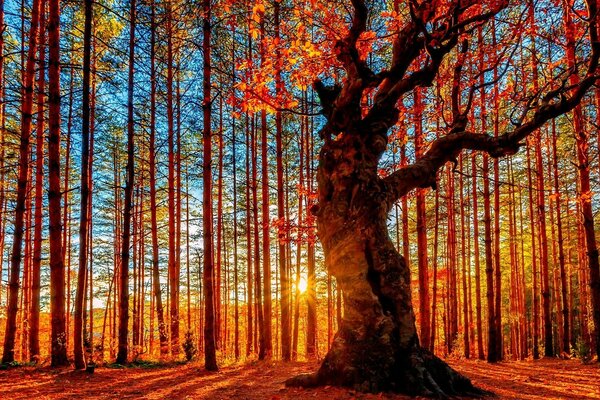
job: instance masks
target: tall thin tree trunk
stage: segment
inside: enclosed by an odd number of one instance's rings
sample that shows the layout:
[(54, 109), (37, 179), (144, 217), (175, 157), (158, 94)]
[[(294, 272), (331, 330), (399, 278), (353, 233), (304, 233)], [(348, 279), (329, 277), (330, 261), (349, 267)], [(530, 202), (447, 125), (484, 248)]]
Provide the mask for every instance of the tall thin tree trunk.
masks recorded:
[(256, 124), (256, 119), (253, 119), (251, 132), (252, 154), (252, 202), (254, 249), (253, 253), (254, 257), (255, 301), (255, 307), (258, 324), (257, 323), (258, 334), (255, 338), (258, 336), (258, 353), (259, 359), (263, 359), (266, 353), (265, 330), (263, 308), (260, 263), (260, 248), (259, 231), (258, 200), (257, 157), (258, 159), (257, 141), (258, 143)]
[[(215, 339), (217, 348), (226, 351), (227, 322), (227, 296), (223, 296), (222, 291), (227, 294), (227, 280), (225, 274), (225, 284), (223, 284), (223, 238), (224, 234), (223, 219), (223, 155), (224, 147), (223, 124), (223, 109), (222, 98), (219, 102), (218, 146), (217, 157), (218, 162), (217, 167), (217, 198), (216, 233), (216, 248), (214, 251), (216, 260), (215, 303), (216, 301), (215, 310), (216, 315), (215, 328)], [(223, 298), (225, 298), (225, 316), (223, 319), (222, 310)]]
[(40, 21), (38, 55), (38, 91), (37, 108), (36, 146), (35, 209), (33, 261), (32, 270), (31, 294), (30, 327), (29, 345), (30, 361), (38, 363), (40, 355), (39, 332), (40, 310), (40, 291), (41, 269), (42, 234), (43, 182), (44, 173), (43, 169), (44, 159), (44, 154), (45, 82), (45, 40), (46, 34), (45, 30), (46, 24), (45, 1), (41, 1), (40, 8)]
[(245, 193), (245, 217), (246, 239), (246, 258), (247, 280), (247, 296), (246, 300), (247, 316), (246, 353), (246, 357), (249, 357), (254, 348), (253, 344), (254, 314), (254, 299), (253, 294), (254, 280), (253, 275), (252, 244), (251, 240), (252, 236), (251, 213), (251, 188), (252, 184), (250, 178), (250, 161), (251, 145), (250, 122), (248, 113), (245, 113)]
[(536, 145), (535, 158), (536, 156), (537, 179), (537, 190), (538, 196), (537, 201), (539, 228), (539, 233), (540, 259), (542, 288), (544, 329), (544, 355), (551, 358), (554, 354), (551, 308), (549, 277), (549, 268), (546, 224), (544, 176), (543, 169), (543, 160), (541, 150), (541, 131), (539, 130), (535, 134)]
[[(4, 48), (4, 34), (5, 30), (4, 17), (4, 0), (0, 0), (0, 276), (3, 276), (4, 254), (4, 250), (6, 235), (6, 221), (5, 217), (6, 197), (6, 172), (5, 168), (6, 146), (6, 138), (5, 134), (6, 122), (6, 107), (5, 94), (6, 90)], [(2, 281), (0, 278), (0, 299), (3, 287)]]
[(467, 282), (467, 278), (470, 282), (470, 272), (469, 274), (469, 278), (467, 277), (466, 234), (465, 222), (466, 206), (464, 198), (463, 160), (464, 156), (461, 154), (459, 161), (460, 174), (459, 181), (459, 198), (460, 208), (461, 230), (461, 256), (463, 300), (463, 338), (464, 354), (466, 359), (470, 359), (470, 346), (469, 329), (470, 325), (469, 312), (469, 296)]
[(151, 222), (152, 260), (152, 281), (158, 325), (161, 358), (168, 354), (168, 345), (167, 328), (164, 319), (164, 312), (161, 292), (159, 262), (158, 226), (157, 217), (156, 180), (156, 161), (157, 155), (155, 142), (156, 132), (156, 95), (157, 77), (155, 61), (156, 33), (156, 27), (155, 4), (152, 2), (151, 11), (150, 74), (151, 93), (150, 100), (150, 121), (149, 158), (150, 162), (149, 169), (150, 200)]
[[(261, 156), (262, 178), (262, 231), (263, 239), (262, 243), (263, 263), (263, 305), (264, 309), (263, 314), (265, 351), (260, 358), (264, 358), (269, 359), (272, 355), (272, 305), (271, 282), (270, 249), (270, 206), (269, 183), (268, 144), (268, 134), (266, 110), (261, 110)], [(267, 55), (265, 26), (264, 15), (261, 15), (261, 33), (260, 54), (261, 64), (265, 63)]]
[[(595, 352), (600, 361), (600, 267), (599, 254), (596, 241), (594, 222), (594, 213), (592, 205), (592, 196), (589, 172), (588, 135), (584, 127), (583, 110), (579, 105), (574, 108), (573, 117), (578, 161), (579, 199), (581, 205), (582, 221), (586, 244), (590, 282), (593, 319), (595, 330), (594, 336)], [(565, 24), (567, 40), (567, 61), (570, 69), (575, 70), (575, 46), (574, 27), (571, 18), (571, 13), (565, 10)], [(594, 2), (589, 2), (590, 9), (588, 10), (590, 17), (593, 22), (590, 27), (590, 37), (597, 47), (598, 36), (597, 15), (598, 11)], [(570, 74), (570, 85), (579, 85), (579, 78), (577, 74)]]
[(82, 116), (81, 171), (80, 187), (81, 186), (79, 232), (79, 254), (78, 279), (75, 303), (74, 324), (74, 361), (76, 370), (85, 368), (85, 362), (83, 350), (82, 318), (83, 314), (83, 300), (86, 289), (86, 277), (88, 249), (88, 233), (89, 223), (88, 219), (89, 185), (89, 149), (90, 127), (90, 81), (91, 47), (93, 0), (84, 0), (84, 7), (85, 20), (84, 24), (83, 53), (83, 73)]
[(166, 6), (167, 54), (167, 78), (166, 85), (167, 99), (166, 104), (167, 112), (168, 134), (168, 207), (169, 255), (168, 259), (170, 311), (170, 341), (171, 353), (176, 357), (179, 353), (179, 277), (176, 252), (180, 251), (176, 247), (176, 215), (175, 192), (175, 161), (174, 134), (173, 77), (173, 42), (172, 38), (173, 34), (173, 20), (171, 4), (169, 1)]
[(33, 4), (29, 34), (29, 47), (27, 55), (27, 62), (23, 76), (24, 95), (21, 107), (21, 122), (19, 156), (19, 166), (17, 196), (15, 208), (15, 218), (10, 269), (9, 292), (2, 363), (9, 363), (15, 361), (15, 340), (17, 328), (17, 323), (19, 284), (24, 228), (27, 191), (27, 186), (29, 175), (30, 143), (32, 118), (35, 70), (35, 54), (38, 35), (40, 0), (34, 0)]
[(216, 358), (215, 327), (214, 281), (213, 246), (213, 234), (212, 227), (213, 223), (212, 208), (212, 145), (211, 122), (211, 107), (212, 103), (211, 92), (211, 0), (203, 0), (203, 49), (204, 53), (203, 68), (203, 125), (203, 228), (204, 262), (203, 278), (205, 297), (205, 315), (204, 336), (205, 358), (205, 368), (210, 371), (214, 371), (218, 369)]
[(439, 223), (440, 219), (439, 212), (439, 191), (435, 191), (435, 206), (434, 233), (433, 256), (432, 262), (433, 266), (433, 275), (431, 311), (431, 325), (429, 347), (428, 349), (433, 353), (435, 348), (436, 332), (435, 326), (436, 328), (437, 314), (437, 310), (438, 280), (438, 259), (439, 237)]
[(55, 367), (68, 365), (66, 339), (67, 333), (65, 327), (65, 272), (63, 255), (61, 217), (60, 150), (60, 125), (61, 121), (60, 104), (60, 13), (59, 0), (49, 0), (49, 23), (48, 27), (49, 49), (49, 133), (48, 156), (48, 175), (49, 183), (48, 198), (50, 253), (50, 289), (52, 322), (51, 327), (52, 358), (51, 365)]
[(472, 156), (472, 162), (471, 166), (472, 172), (472, 176), (473, 222), (473, 238), (474, 260), (476, 291), (476, 315), (477, 337), (477, 341), (478, 359), (482, 360), (485, 358), (483, 346), (482, 312), (481, 299), (480, 259), (479, 240), (479, 225), (477, 179), (477, 156), (474, 152)]
[[(299, 286), (300, 282), (300, 277), (302, 258), (302, 246), (304, 233), (303, 220), (303, 214), (304, 198), (303, 194), (305, 182), (304, 181), (304, 132), (306, 128), (304, 117), (300, 122), (299, 151), (298, 186), (299, 187), (298, 194), (298, 224), (296, 246), (296, 274), (294, 308), (294, 325), (293, 332), (292, 355), (292, 360), (297, 360), (298, 350), (299, 323), (300, 305), (300, 299), (301, 295)], [(307, 355), (309, 345), (307, 342)]]
[[(316, 241), (315, 220), (310, 210), (314, 205), (314, 200), (311, 200), (310, 196), (305, 196), (306, 207), (306, 213), (305, 224), (307, 228), (307, 290), (306, 294), (307, 298), (307, 334), (306, 338), (307, 342), (307, 358), (314, 358), (318, 356), (317, 327), (317, 302), (316, 279), (315, 242)], [(310, 132), (310, 128), (307, 116), (304, 119), (305, 126), (304, 147), (305, 154), (304, 158), (306, 174), (305, 174), (307, 193), (310, 195), (313, 191), (313, 152), (312, 154), (313, 144)], [(308, 103), (307, 92), (304, 93), (305, 104)]]
[[(92, 207), (93, 201), (93, 183), (94, 179), (93, 174), (94, 146), (95, 123), (96, 95), (96, 58), (94, 55), (91, 62), (91, 75), (90, 112), (90, 131), (89, 150), (88, 177), (89, 181), (88, 186), (89, 190), (88, 209), (88, 246), (89, 269), (88, 274), (89, 297), (90, 301), (89, 308), (90, 317), (89, 322), (89, 338), (88, 342), (89, 360), (93, 362), (94, 350), (94, 315), (93, 311), (94, 303), (94, 292), (93, 269), (94, 262), (93, 233)], [(95, 41), (93, 39), (91, 45), (93, 55), (95, 46)]]
[[(423, 347), (429, 348), (430, 334), (430, 315), (428, 269), (428, 257), (427, 246), (428, 246), (426, 233), (427, 229), (426, 216), (425, 189), (418, 189), (416, 195), (417, 230), (418, 264), (419, 288), (420, 339)], [(414, 93), (415, 125), (415, 149), (416, 157), (420, 157), (423, 153), (423, 147), (424, 137), (422, 118), (423, 120), (423, 107), (421, 90), (417, 89)]]
[(565, 256), (562, 217), (558, 165), (557, 135), (555, 124), (553, 120), (552, 131), (552, 150), (553, 157), (552, 161), (553, 167), (554, 193), (556, 212), (556, 221), (558, 253), (558, 258), (560, 271), (561, 287), (561, 291), (563, 306), (562, 312), (563, 316), (563, 333), (562, 351), (569, 355), (570, 351), (569, 339), (570, 329), (570, 319), (567, 295), (567, 280), (565, 264)]
[[(540, 260), (541, 284), (543, 302), (544, 336), (544, 353), (546, 357), (551, 357), (555, 354), (553, 350), (551, 306), (549, 280), (549, 268), (547, 238), (546, 225), (545, 194), (542, 152), (541, 153), (542, 137), (541, 130), (538, 129), (534, 135), (536, 145), (535, 150), (537, 182), (537, 200), (539, 232)], [(534, 91), (539, 91), (538, 64), (537, 58), (533, 57), (531, 63)], [(533, 1), (530, 1), (529, 18), (535, 33), (536, 29), (536, 24), (534, 12)]]
[[(502, 317), (502, 284), (501, 273), (500, 250), (500, 184), (499, 158), (494, 158), (493, 162), (494, 174), (494, 259), (495, 311), (494, 315), (496, 327), (496, 361), (503, 360), (503, 340)], [(494, 114), (493, 131), (496, 138), (500, 133), (499, 120), (499, 88), (495, 84), (493, 92), (493, 100)], [(492, 45), (495, 50), (496, 47), (496, 28), (495, 19), (492, 19)], [(498, 70), (496, 62), (493, 67), (493, 74), (494, 80), (498, 80)]]
[[(233, 210), (235, 210), (233, 214), (233, 238), (234, 288), (233, 286), (234, 294), (234, 355), (236, 360), (238, 360), (240, 356), (240, 352), (239, 341), (240, 337), (239, 326), (239, 303), (238, 288), (239, 284), (238, 279), (238, 223), (238, 218), (237, 183), (237, 156), (236, 119), (232, 118), (231, 132), (232, 136), (232, 153), (233, 199)], [(235, 56), (235, 47), (232, 45), (232, 56)], [(232, 37), (235, 37), (235, 26), (232, 29)], [(231, 83), (235, 85), (235, 80)]]
[(132, 210), (133, 191), (135, 168), (134, 162), (135, 158), (134, 139), (135, 130), (134, 123), (134, 106), (133, 102), (135, 45), (136, 13), (136, 0), (131, 0), (130, 10), (129, 55), (128, 88), (128, 110), (127, 133), (127, 159), (126, 172), (127, 174), (124, 193), (123, 220), (121, 251), (119, 301), (118, 347), (118, 351), (116, 362), (120, 364), (125, 364), (128, 360), (129, 298), (129, 270)]
[[(63, 230), (62, 239), (63, 253), (62, 257), (67, 269), (66, 283), (67, 287), (66, 298), (66, 331), (70, 333), (71, 319), (70, 321), (71, 307), (71, 296), (72, 298), (71, 287), (71, 226), (68, 222), (71, 217), (69, 200), (70, 188), (71, 137), (73, 121), (73, 90), (69, 90), (69, 94), (67, 122), (66, 141), (65, 145), (66, 149), (64, 169), (63, 188), (63, 206), (64, 210), (63, 217)], [(69, 87), (73, 87), (74, 77), (74, 68), (70, 68)], [(69, 345), (70, 338), (67, 334), (67, 348)]]
[[(495, 319), (494, 296), (493, 264), (492, 245), (491, 222), (491, 216), (489, 170), (489, 157), (484, 153), (483, 160), (483, 174), (484, 196), (484, 236), (486, 267), (485, 271), (486, 275), (487, 291), (486, 295), (487, 299), (488, 323), (488, 351), (487, 358), (488, 362), (494, 362), (498, 361), (498, 357), (496, 348), (497, 334)], [(485, 120), (482, 120), (482, 125), (485, 125)], [(484, 102), (482, 95), (482, 109)], [(486, 113), (482, 112), (483, 116)]]
[[(275, 115), (276, 129), (276, 159), (277, 181), (278, 234), (279, 256), (278, 258), (281, 287), (280, 305), (281, 309), (281, 356), (284, 361), (289, 361), (291, 357), (290, 328), (290, 281), (287, 268), (287, 233), (288, 225), (285, 216), (284, 191), (283, 170), (283, 152), (282, 137), (283, 133), (282, 118), (282, 113), (278, 110)], [(275, 96), (279, 98), (283, 91), (283, 81), (281, 75), (281, 71), (283, 63), (278, 45), (275, 51), (275, 78), (276, 92)], [(275, 1), (274, 4), (274, 10), (275, 40), (280, 41), (280, 2)], [(263, 163), (263, 169), (267, 164)], [(266, 152), (265, 148), (262, 152)]]

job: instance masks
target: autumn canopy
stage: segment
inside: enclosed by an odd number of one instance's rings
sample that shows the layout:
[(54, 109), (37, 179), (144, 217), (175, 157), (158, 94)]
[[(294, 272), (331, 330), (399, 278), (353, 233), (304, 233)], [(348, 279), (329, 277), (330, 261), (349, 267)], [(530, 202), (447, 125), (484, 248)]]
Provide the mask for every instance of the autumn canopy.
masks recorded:
[(370, 393), (392, 392), (418, 396), (478, 396), (487, 394), (447, 363), (458, 356), (489, 361), (574, 357), (587, 361), (600, 355), (600, 276), (595, 223), (600, 165), (599, 15), (596, 0), (419, 0), (203, 1), (85, 0), (80, 4), (50, 0), (0, 1), (0, 328), (4, 333), (2, 366), (29, 362), (92, 372), (98, 366), (201, 359), (207, 371), (247, 360), (320, 362), (316, 372), (289, 377), (288, 388), (345, 387)]

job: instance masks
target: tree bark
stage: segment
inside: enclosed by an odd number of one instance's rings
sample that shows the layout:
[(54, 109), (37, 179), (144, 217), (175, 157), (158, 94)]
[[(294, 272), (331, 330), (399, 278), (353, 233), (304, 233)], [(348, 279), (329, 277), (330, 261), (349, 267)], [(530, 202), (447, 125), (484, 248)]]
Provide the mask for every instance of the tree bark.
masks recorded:
[(167, 112), (168, 136), (168, 229), (169, 235), (168, 244), (169, 248), (168, 263), (170, 310), (170, 341), (171, 353), (175, 358), (179, 353), (179, 267), (177, 261), (177, 253), (179, 250), (176, 246), (176, 215), (175, 192), (175, 172), (174, 123), (173, 90), (173, 45), (172, 12), (170, 1), (166, 6), (167, 64), (167, 79), (166, 84), (167, 100), (166, 104)]
[(168, 344), (167, 329), (165, 324), (160, 282), (158, 230), (156, 190), (156, 159), (157, 155), (155, 142), (156, 132), (156, 80), (157, 78), (155, 60), (156, 42), (156, 25), (155, 4), (152, 2), (151, 11), (150, 74), (151, 86), (150, 107), (150, 120), (149, 157), (150, 161), (149, 172), (150, 200), (151, 221), (152, 259), (152, 281), (158, 324), (160, 352), (162, 358), (168, 353)]
[[(578, 105), (573, 111), (573, 115), (577, 153), (579, 189), (579, 200), (581, 204), (581, 211), (583, 228), (585, 235), (585, 241), (588, 260), (588, 264), (592, 302), (592, 309), (594, 325), (594, 336), (595, 352), (600, 362), (600, 264), (594, 225), (594, 213), (592, 205), (592, 196), (589, 173), (588, 136), (583, 123), (583, 109)], [(567, 41), (567, 62), (571, 70), (576, 70), (574, 27), (569, 11), (565, 11), (565, 22)], [(590, 27), (590, 37), (598, 45), (597, 7), (595, 2), (588, 2), (588, 9), (591, 22)], [(569, 81), (571, 85), (579, 85), (579, 78), (576, 74), (572, 74)]]
[(15, 210), (15, 219), (10, 268), (9, 291), (7, 306), (7, 315), (2, 363), (9, 363), (14, 361), (15, 343), (17, 328), (17, 319), (20, 269), (21, 265), (27, 191), (27, 186), (29, 174), (30, 144), (33, 102), (35, 70), (35, 55), (39, 23), (39, 12), (41, 0), (34, 0), (32, 9), (31, 22), (29, 33), (29, 49), (27, 55), (27, 61), (23, 76), (24, 96), (22, 102), (18, 176), (17, 195)]
[(557, 243), (558, 249), (558, 261), (560, 272), (561, 288), (563, 323), (563, 332), (562, 351), (567, 354), (570, 354), (570, 343), (569, 339), (570, 333), (570, 319), (567, 292), (567, 277), (566, 273), (563, 229), (562, 216), (558, 167), (557, 135), (555, 123), (553, 124), (552, 135), (552, 155), (554, 190), (556, 214)]
[[(315, 221), (314, 216), (308, 211), (305, 218), (305, 224), (307, 228), (307, 323), (306, 350), (308, 358), (314, 358), (318, 356), (317, 333), (317, 302), (316, 279), (315, 240), (316, 242)], [(305, 162), (307, 189), (307, 193), (312, 193), (313, 189), (312, 182), (314, 181), (313, 176), (313, 139), (309, 132), (308, 122), (305, 122), (305, 156), (304, 158)], [(306, 202), (306, 207), (307, 211), (313, 206), (313, 201), (307, 195)]]
[[(496, 329), (496, 340), (495, 344), (496, 350), (496, 361), (503, 360), (503, 340), (502, 317), (502, 284), (501, 273), (500, 250), (500, 182), (499, 160), (495, 157), (493, 161), (494, 177), (494, 286), (495, 284), (494, 294), (495, 310), (494, 314)], [(493, 92), (493, 105), (494, 121), (493, 125), (494, 137), (498, 137), (499, 133), (499, 87), (495, 84)], [(494, 49), (494, 58), (496, 55), (496, 48), (497, 44), (496, 37), (496, 29), (495, 20), (492, 18), (492, 45)], [(498, 80), (498, 72), (497, 63), (493, 64), (493, 74), (494, 80)]]
[(91, 47), (93, 4), (92, 0), (85, 0), (84, 5), (85, 22), (84, 20), (83, 64), (82, 122), (81, 163), (81, 188), (79, 234), (79, 259), (77, 289), (75, 302), (74, 323), (74, 361), (76, 370), (85, 368), (85, 362), (83, 348), (83, 300), (86, 287), (87, 255), (88, 235), (89, 175), (90, 107), (90, 81)]
[(133, 100), (134, 78), (135, 37), (136, 21), (136, 1), (132, 0), (130, 7), (129, 60), (128, 83), (128, 111), (127, 134), (127, 151), (126, 178), (124, 194), (123, 219), (119, 289), (119, 312), (118, 335), (118, 350), (116, 362), (120, 364), (127, 363), (128, 359), (129, 299), (129, 271), (130, 249), (133, 190), (135, 169), (134, 140), (135, 129), (134, 124), (134, 109)]
[[(428, 270), (428, 244), (426, 232), (427, 228), (425, 197), (425, 189), (418, 189), (416, 195), (417, 235), (419, 290), (420, 337), (424, 348), (430, 348), (430, 308), (429, 293)], [(417, 89), (414, 93), (415, 123), (415, 151), (417, 158), (423, 154), (424, 131), (423, 133), (423, 107), (421, 90)]]
[[(71, 144), (71, 136), (73, 121), (73, 92), (71, 89), (69, 96), (67, 118), (66, 143), (65, 144), (66, 150), (64, 167), (63, 190), (63, 206), (64, 210), (63, 217), (63, 227), (65, 227), (63, 231), (62, 238), (63, 253), (62, 257), (67, 269), (66, 280), (67, 280), (66, 309), (71, 311), (71, 270), (70, 266), (71, 254), (71, 226), (67, 223), (70, 219), (69, 195), (70, 181)], [(71, 321), (70, 320), (70, 312), (66, 312), (66, 331), (70, 332)], [(74, 68), (70, 69), (69, 87), (73, 87), (74, 77)], [(67, 346), (69, 346), (69, 335), (67, 335)]]
[(216, 358), (215, 327), (214, 280), (213, 247), (213, 235), (212, 226), (213, 222), (212, 209), (212, 146), (211, 123), (211, 47), (211, 0), (203, 0), (203, 48), (204, 52), (203, 69), (203, 93), (204, 97), (203, 104), (204, 127), (203, 136), (203, 231), (204, 255), (204, 264), (203, 277), (205, 297), (205, 316), (204, 335), (205, 357), (205, 368), (210, 371), (214, 371), (218, 369)]
[[(355, 387), (367, 391), (393, 390), (415, 395), (451, 395), (480, 394), (467, 379), (454, 371), (442, 361), (420, 346), (411, 302), (410, 273), (404, 258), (396, 250), (387, 230), (387, 216), (394, 203), (416, 188), (437, 187), (437, 171), (448, 162), (457, 163), (458, 154), (465, 149), (482, 151), (494, 158), (516, 154), (522, 145), (522, 141), (548, 121), (573, 109), (597, 80), (596, 72), (600, 55), (598, 41), (591, 34), (592, 49), (585, 78), (577, 85), (547, 94), (532, 108), (531, 117), (504, 134), (495, 136), (465, 130), (466, 123), (458, 123), (445, 135), (432, 142), (427, 152), (408, 165), (383, 178), (378, 177), (378, 164), (387, 147), (389, 129), (398, 122), (399, 111), (396, 105), (402, 96), (420, 86), (431, 85), (444, 58), (457, 44), (461, 30), (473, 31), (477, 27), (466, 24), (453, 25), (470, 6), (461, 7), (458, 1), (437, 37), (444, 45), (433, 47), (426, 41), (426, 25), (432, 22), (427, 2), (411, 7), (410, 21), (394, 38), (392, 64), (383, 74), (375, 74), (360, 56), (356, 46), (360, 35), (366, 30), (369, 11), (364, 1), (352, 0), (353, 9), (352, 22), (347, 35), (335, 43), (336, 56), (347, 74), (342, 86), (327, 87), (320, 81), (314, 82), (327, 122), (321, 132), (324, 142), (320, 152), (318, 172), (318, 204), (313, 206), (328, 271), (336, 278), (344, 297), (345, 314), (330, 350), (317, 373), (289, 379), (287, 384), (305, 386), (330, 384)], [(430, 55), (421, 70), (405, 74), (412, 62), (422, 54), (421, 49)], [(488, 21), (509, 3), (499, 3), (496, 8), (475, 16), (475, 21)], [(374, 87), (378, 88), (369, 109), (361, 109), (363, 94)], [(493, 259), (486, 249), (489, 266)], [(492, 341), (490, 351), (496, 348), (496, 341)], [(493, 285), (493, 276), (490, 272), (489, 284)], [(490, 325), (495, 326), (497, 321), (491, 318)], [(495, 310), (492, 296), (489, 304)], [(486, 232), (486, 243), (491, 235)], [(559, 101), (550, 101), (558, 96)]]
[(403, 257), (397, 252), (388, 234), (386, 221), (388, 209), (384, 196), (385, 186), (377, 176), (377, 164), (381, 140), (370, 133), (360, 136), (353, 132), (339, 140), (325, 145), (321, 151), (318, 171), (319, 197), (317, 224), (329, 272), (335, 276), (344, 296), (345, 314), (330, 350), (316, 375), (302, 376), (289, 382), (291, 384), (329, 384), (351, 386), (367, 391), (395, 390), (410, 394), (474, 392), (469, 380), (452, 371), (449, 367), (427, 350), (420, 347), (411, 303), (410, 274)]
[(45, 0), (40, 3), (40, 21), (38, 53), (38, 64), (39, 68), (38, 77), (37, 123), (36, 130), (36, 156), (35, 197), (34, 238), (31, 291), (30, 327), (29, 344), (30, 361), (38, 363), (40, 355), (39, 335), (40, 301), (41, 261), (42, 239), (43, 184), (44, 168), (44, 146), (45, 90), (45, 40), (46, 34), (45, 29), (46, 25)]
[[(291, 357), (290, 328), (290, 279), (288, 275), (287, 262), (287, 234), (288, 224), (285, 215), (284, 192), (283, 165), (283, 132), (282, 115), (281, 111), (276, 111), (275, 119), (276, 125), (276, 159), (277, 181), (278, 239), (279, 251), (278, 258), (281, 287), (280, 305), (281, 309), (281, 353), (283, 361), (289, 361)], [(275, 96), (279, 99), (283, 91), (283, 81), (281, 76), (282, 62), (281, 53), (278, 45), (275, 52), (275, 76), (276, 92)], [(274, 10), (275, 38), (277, 42), (280, 40), (280, 2), (274, 1)]]
[(479, 224), (478, 203), (477, 199), (478, 195), (477, 190), (477, 155), (473, 153), (471, 166), (472, 172), (473, 226), (474, 262), (476, 290), (476, 316), (477, 338), (478, 359), (483, 360), (485, 357), (483, 347), (482, 309), (481, 302), (481, 290), (480, 267), (479, 234)]
[(60, 13), (59, 0), (49, 0), (49, 24), (48, 28), (49, 48), (49, 117), (48, 174), (49, 183), (48, 198), (49, 220), (51, 300), (52, 328), (51, 338), (52, 348), (52, 357), (51, 366), (56, 367), (68, 365), (66, 340), (67, 334), (65, 327), (65, 269), (61, 236), (62, 231), (61, 220), (60, 146), (60, 58), (59, 54), (60, 38)]
[[(272, 355), (272, 308), (270, 250), (270, 210), (269, 179), (268, 150), (268, 132), (266, 110), (262, 109), (261, 114), (261, 155), (262, 177), (262, 230), (263, 240), (262, 244), (263, 262), (263, 317), (264, 339), (264, 352), (259, 352), (259, 359), (269, 359)], [(266, 60), (266, 39), (264, 13), (261, 16), (261, 35), (260, 52), (261, 66)]]
[[(5, 167), (6, 147), (6, 137), (5, 133), (6, 121), (6, 108), (5, 93), (6, 89), (4, 49), (4, 33), (5, 29), (4, 18), (4, 0), (0, 0), (0, 276), (3, 276), (4, 254), (4, 248), (6, 236), (6, 221), (4, 217), (6, 206), (6, 171)], [(0, 293), (2, 290), (3, 286), (0, 278)]]
[(246, 303), (247, 311), (246, 356), (249, 357), (252, 353), (254, 348), (253, 343), (254, 333), (254, 299), (253, 290), (254, 286), (253, 269), (252, 229), (251, 218), (251, 188), (252, 184), (250, 178), (250, 161), (251, 145), (250, 122), (248, 113), (245, 113), (245, 202), (245, 218), (246, 240), (246, 246), (247, 292), (247, 299)]

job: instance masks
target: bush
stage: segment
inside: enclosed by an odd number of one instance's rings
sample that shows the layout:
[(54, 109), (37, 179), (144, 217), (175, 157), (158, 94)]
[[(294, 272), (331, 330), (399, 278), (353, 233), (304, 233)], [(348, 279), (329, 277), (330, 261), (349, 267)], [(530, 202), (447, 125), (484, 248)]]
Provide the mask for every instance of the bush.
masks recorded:
[(580, 337), (579, 337), (576, 342), (576, 346), (574, 347), (573, 351), (576, 357), (581, 359), (584, 363), (590, 360), (590, 347), (587, 342)]
[(182, 346), (185, 353), (186, 359), (188, 361), (190, 361), (194, 359), (197, 354), (197, 349), (195, 341), (195, 337), (191, 331), (188, 331), (185, 335), (185, 339)]

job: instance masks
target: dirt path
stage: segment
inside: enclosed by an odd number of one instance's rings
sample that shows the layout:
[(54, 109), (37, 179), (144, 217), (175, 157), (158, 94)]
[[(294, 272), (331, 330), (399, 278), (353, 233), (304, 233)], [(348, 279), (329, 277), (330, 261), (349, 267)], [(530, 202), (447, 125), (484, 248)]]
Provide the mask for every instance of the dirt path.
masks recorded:
[[(366, 395), (346, 389), (327, 387), (308, 390), (284, 387), (284, 381), (295, 374), (313, 371), (318, 365), (313, 363), (285, 363), (275, 362), (249, 364), (223, 368), (219, 373), (208, 373), (202, 369), (200, 364), (193, 364), (154, 368), (128, 368), (122, 369), (100, 368), (92, 375), (86, 373), (67, 370), (56, 371), (44, 368), (23, 367), (0, 372), (0, 399), (80, 399), (84, 398), (105, 399), (209, 399), (213, 400), (254, 399), (283, 399), (409, 399), (403, 396), (382, 394), (378, 395)], [(596, 365), (584, 365), (577, 361), (541, 360), (534, 362), (513, 362), (490, 365), (484, 362), (468, 361), (453, 362), (453, 366), (471, 378), (475, 384), (485, 389), (493, 391), (502, 399), (600, 399), (600, 367)]]

